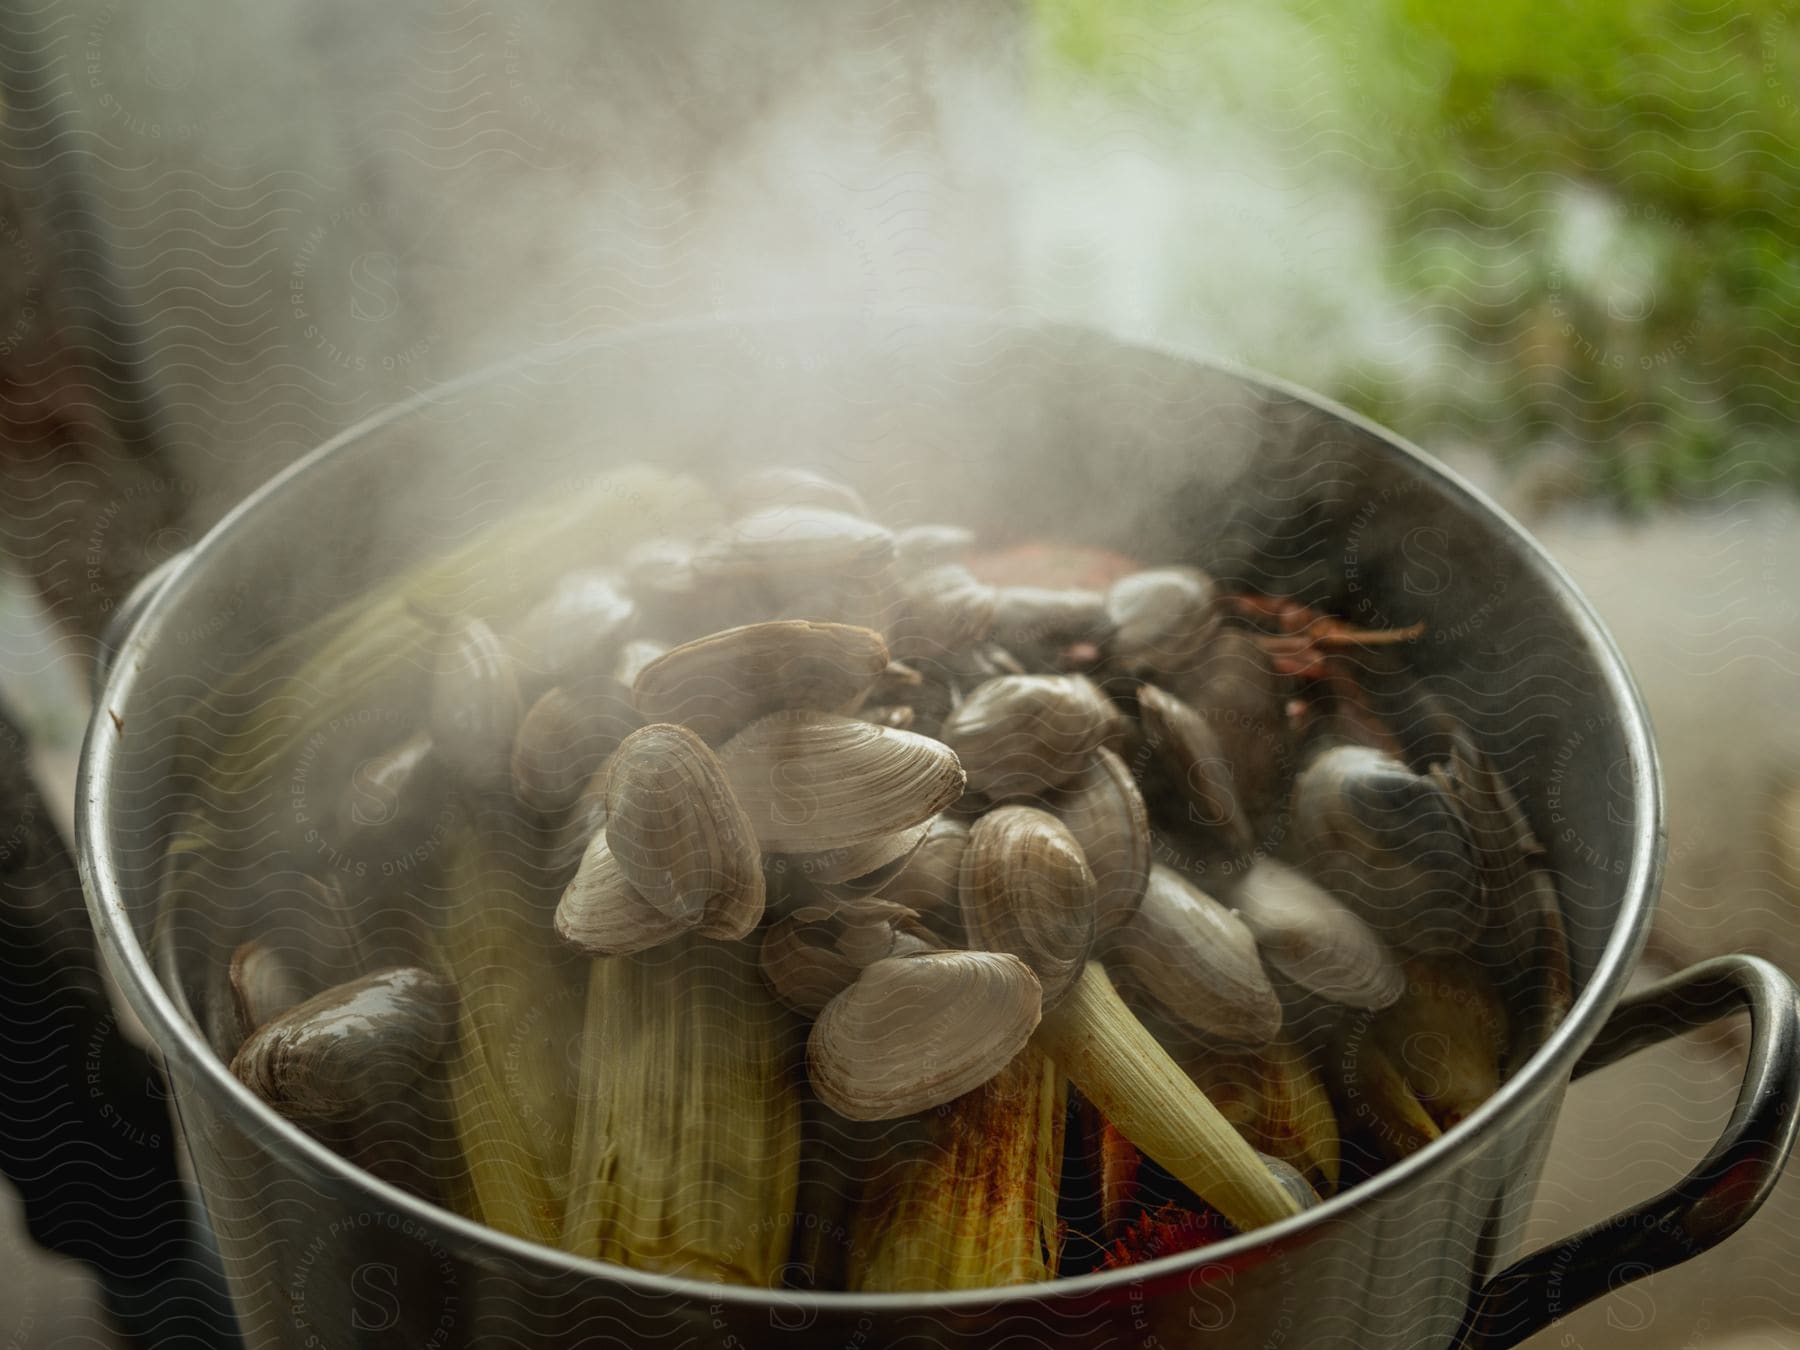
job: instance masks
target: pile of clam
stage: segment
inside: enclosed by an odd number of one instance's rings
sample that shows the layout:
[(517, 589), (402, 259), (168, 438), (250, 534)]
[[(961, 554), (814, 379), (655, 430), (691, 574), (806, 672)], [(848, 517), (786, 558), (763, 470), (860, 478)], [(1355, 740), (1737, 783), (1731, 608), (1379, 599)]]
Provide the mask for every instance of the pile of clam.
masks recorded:
[[(641, 545), (616, 568), (573, 572), (516, 623), (460, 627), (433, 682), (429, 727), (375, 770), (400, 780), (427, 757), (474, 790), (508, 793), (540, 826), (565, 883), (553, 922), (562, 940), (593, 958), (639, 954), (686, 935), (757, 946), (767, 984), (810, 1024), (806, 1069), (818, 1101), (851, 1120), (888, 1120), (945, 1105), (996, 1076), (1033, 1040), (1122, 1137), (1242, 1228), (1284, 1217), (1337, 1183), (1337, 1163), (1279, 1147), (1269, 1129), (1231, 1110), (1232, 1086), (1194, 1065), (1293, 1063), (1300, 1078), (1364, 1075), (1360, 1097), (1427, 1139), (1497, 1086), (1507, 1048), (1504, 1017), (1486, 1017), (1471, 1062), (1415, 1065), (1401, 1049), (1382, 1059), (1383, 1017), (1419, 990), (1411, 1018), (1448, 982), (1488, 1011), (1547, 914), (1530, 835), (1510, 795), (1458, 727), (1440, 724), (1428, 759), (1382, 724), (1353, 691), (1358, 652), (1393, 639), (1234, 597), (1194, 567), (1137, 568), (1114, 555), (1077, 551), (1085, 584), (1047, 588), (992, 579), (1031, 570), (1033, 554), (982, 555), (971, 532), (949, 526), (883, 527), (849, 488), (802, 470), (769, 470), (738, 484), (731, 521), (706, 536)], [(1374, 1019), (1355, 1056), (1340, 1054), (1345, 1031)]]

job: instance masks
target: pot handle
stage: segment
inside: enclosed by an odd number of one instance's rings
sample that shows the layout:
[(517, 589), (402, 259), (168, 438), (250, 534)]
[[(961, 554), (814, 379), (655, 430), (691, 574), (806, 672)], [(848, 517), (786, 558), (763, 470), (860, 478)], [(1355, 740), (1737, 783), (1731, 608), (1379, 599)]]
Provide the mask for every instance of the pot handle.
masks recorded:
[(1764, 1203), (1795, 1145), (1800, 1095), (1800, 1007), (1793, 982), (1769, 962), (1743, 954), (1707, 959), (1621, 1002), (1576, 1066), (1577, 1078), (1644, 1048), (1744, 1009), (1751, 1015), (1749, 1056), (1734, 1111), (1720, 1138), (1696, 1168), (1675, 1187), (1553, 1246), (1531, 1254), (1491, 1278), (1475, 1295), (1458, 1345), (1469, 1350), (1495, 1350), (1515, 1346), (1570, 1312), (1607, 1293), (1703, 1253), (1735, 1233)]

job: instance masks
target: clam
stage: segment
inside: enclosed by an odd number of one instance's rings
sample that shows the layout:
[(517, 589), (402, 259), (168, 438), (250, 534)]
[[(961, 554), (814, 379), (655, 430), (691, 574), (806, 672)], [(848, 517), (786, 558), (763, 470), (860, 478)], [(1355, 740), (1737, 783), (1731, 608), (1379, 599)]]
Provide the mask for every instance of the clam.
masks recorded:
[(772, 466), (744, 473), (728, 489), (730, 505), (742, 516), (782, 508), (809, 507), (867, 517), (868, 509), (862, 497), (846, 484), (809, 469), (790, 466)]
[(491, 628), (482, 620), (469, 620), (452, 636), (440, 655), (430, 686), (429, 730), (438, 756), (464, 781), (485, 785), (506, 780), (513, 741), (522, 712), (519, 687), (512, 660)]
[(669, 724), (652, 724), (628, 736), (613, 756), (607, 772), (605, 838), (622, 876), (644, 899), (664, 913), (717, 936), (744, 937), (760, 919), (764, 905), (764, 881), (755, 833), (715, 754), (690, 730)]
[(1244, 874), (1235, 898), (1238, 914), (1256, 938), (1265, 960), (1301, 987), (1329, 1001), (1354, 1008), (1377, 1009), (1393, 1004), (1405, 990), (1405, 978), (1395, 955), (1367, 924), (1306, 876), (1274, 861), (1260, 860)]
[(1266, 1045), (1280, 1032), (1282, 1005), (1259, 956), (1256, 938), (1243, 920), (1165, 866), (1152, 867), (1147, 891), (1136, 913), (1108, 944), (1109, 961), (1129, 971), (1137, 983), (1159, 1006), (1187, 1029), (1216, 1040), (1255, 1047)]
[(352, 1118), (374, 1103), (406, 1093), (449, 1045), (454, 1031), (455, 990), (424, 969), (400, 967), (374, 973), (317, 994), (261, 1026), (239, 1049), (231, 1061), (230, 1072), (276, 1110), (298, 1121)]
[(1030, 586), (996, 586), (993, 632), (997, 642), (1040, 666), (1053, 665), (1061, 652), (1070, 645), (1081, 643), (1103, 644), (1111, 632), (1111, 622), (1107, 614), (1106, 597), (1099, 591), (1077, 588), (1049, 588)]
[(1321, 752), (1302, 770), (1295, 788), (1293, 818), (1295, 856), (1306, 858), (1310, 873), (1393, 945), (1410, 952), (1449, 952), (1465, 950), (1482, 924), (1480, 862), (1468, 827), (1441, 779), (1414, 772), (1394, 756), (1364, 745), (1336, 745)]
[(1220, 623), (1221, 607), (1217, 586), (1209, 575), (1193, 567), (1164, 567), (1132, 573), (1116, 581), (1105, 596), (1105, 612), (1112, 628), (1106, 652), (1114, 666), (1132, 674), (1178, 676), (1198, 667)]
[(240, 944), (234, 951), (229, 964), (228, 980), (240, 1044), (260, 1027), (305, 1000), (307, 984), (285, 954), (266, 938), (252, 938)]
[(991, 679), (977, 686), (944, 722), (941, 735), (968, 772), (970, 789), (996, 802), (1036, 796), (1066, 785), (1082, 772), (1108, 735), (1112, 718), (1111, 704), (1091, 682), (1080, 676), (1016, 675)]
[(767, 508), (734, 520), (695, 553), (694, 566), (703, 583), (708, 578), (752, 578), (764, 581), (809, 581), (841, 574), (865, 576), (888, 572), (896, 554), (892, 532), (860, 515), (817, 506), (787, 505)]
[(666, 644), (651, 639), (640, 638), (627, 641), (621, 648), (613, 665), (612, 674), (614, 681), (626, 690), (632, 690), (643, 670), (658, 660), (671, 649)]
[(955, 1099), (993, 1077), (1025, 1046), (1041, 1017), (1041, 990), (1030, 968), (1011, 954), (980, 951), (929, 951), (877, 960), (825, 1006), (808, 1037), (806, 1066), (815, 1092), (828, 1107), (854, 1120), (882, 1120), (912, 1114)]
[(786, 708), (844, 709), (855, 705), (880, 678), (890, 662), (887, 647), (878, 632), (840, 624), (796, 621), (771, 621), (725, 630), (672, 649), (646, 665), (637, 676), (632, 693), (638, 710), (649, 720), (684, 724), (706, 741), (718, 743), (761, 715)]
[(859, 843), (815, 853), (769, 853), (764, 856), (764, 871), (770, 888), (789, 901), (823, 901), (878, 892), (906, 868), (911, 856), (924, 840), (933, 822), (929, 821)]
[(959, 892), (962, 861), (971, 834), (968, 825), (958, 820), (941, 814), (929, 823), (925, 837), (900, 871), (877, 892), (881, 898), (909, 908), (918, 915), (922, 923), (954, 946), (964, 941)]
[(917, 724), (917, 714), (915, 708), (908, 704), (889, 704), (862, 708), (858, 714), (860, 719), (876, 725), (904, 731), (913, 730)]
[(1193, 834), (1232, 857), (1242, 857), (1255, 849), (1255, 832), (1236, 785), (1234, 768), (1211, 724), (1180, 699), (1155, 686), (1145, 684), (1137, 691), (1144, 753), (1159, 766), (1180, 800), (1180, 812), (1169, 822), (1184, 833)]
[(816, 1017), (830, 1001), (854, 982), (862, 970), (880, 959), (928, 950), (936, 945), (908, 922), (915, 916), (903, 906), (876, 899), (859, 899), (831, 906), (804, 907), (768, 927), (761, 944), (761, 969), (776, 994), (788, 1006), (807, 1017)]
[(1103, 936), (1129, 921), (1144, 895), (1150, 877), (1152, 840), (1144, 800), (1129, 770), (1114, 752), (1102, 747), (1079, 776), (1048, 800), (1048, 808), (1060, 819), (1078, 843), (1096, 881), (1096, 936)]
[(511, 754), (511, 780), (516, 795), (528, 808), (550, 818), (567, 811), (623, 740), (644, 722), (618, 686), (609, 682), (579, 687), (554, 686), (538, 698), (520, 723)]
[(954, 754), (939, 741), (835, 714), (797, 710), (772, 713), (755, 721), (726, 743), (719, 754), (731, 785), (764, 848), (775, 852), (819, 852), (857, 844), (919, 825), (961, 796), (966, 780)]
[(651, 904), (626, 881), (603, 833), (594, 835), (575, 874), (563, 892), (554, 914), (554, 930), (569, 944), (585, 954), (594, 957), (626, 955), (656, 947), (692, 929), (699, 929), (704, 921), (704, 911), (675, 917)]
[(1044, 1006), (1051, 1009), (1067, 992), (1088, 958), (1095, 934), (1095, 882), (1078, 844), (1064, 825), (1043, 809), (1006, 805), (983, 816), (974, 825), (962, 860), (959, 887), (963, 923), (972, 943), (987, 950), (1011, 952), (1029, 964), (1041, 984)]
[(977, 539), (974, 532), (964, 527), (944, 524), (921, 524), (900, 529), (895, 536), (900, 567), (903, 573), (910, 575), (957, 560), (974, 548)]
[(996, 608), (995, 588), (979, 581), (965, 566), (947, 562), (920, 572), (901, 583), (899, 590), (899, 613), (894, 626), (894, 654), (903, 661), (941, 659), (985, 638), (993, 627)]
[(1259, 1152), (1258, 1156), (1276, 1180), (1289, 1194), (1302, 1211), (1315, 1207), (1322, 1203), (1321, 1196), (1298, 1170), (1283, 1159)]
[(637, 607), (625, 589), (623, 578), (610, 570), (586, 568), (566, 572), (543, 598), (533, 605), (508, 633), (508, 646), (516, 660), (520, 675), (541, 685), (561, 683), (580, 676), (603, 673), (610, 664), (616, 647), (637, 621)]

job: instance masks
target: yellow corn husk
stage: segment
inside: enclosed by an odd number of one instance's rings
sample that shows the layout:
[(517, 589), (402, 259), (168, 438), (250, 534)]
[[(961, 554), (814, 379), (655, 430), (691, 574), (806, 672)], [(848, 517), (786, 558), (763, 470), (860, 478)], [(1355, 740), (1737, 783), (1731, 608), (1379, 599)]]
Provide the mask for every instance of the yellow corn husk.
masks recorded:
[(778, 1282), (789, 1251), (799, 1175), (800, 1095), (795, 1082), (800, 1041), (798, 1020), (777, 1002), (759, 974), (754, 945), (685, 937), (638, 955), (594, 960), (590, 966), (570, 1200), (560, 1241), (571, 1252), (665, 1273), (766, 1287)]
[(1324, 1197), (1334, 1193), (1340, 1180), (1340, 1143), (1336, 1118), (1324, 1082), (1303, 1052), (1286, 1040), (1278, 1040), (1260, 1050), (1202, 1046), (1190, 1043), (1176, 1046), (1171, 1053), (1221, 1113), (1255, 1150), (1289, 1163)]
[(1033, 1041), (1062, 1066), (1076, 1087), (1138, 1148), (1244, 1232), (1298, 1213), (1297, 1203), (1195, 1083), (1125, 1005), (1102, 964), (1090, 960), (1066, 997), (1045, 1015)]
[(334, 716), (374, 703), (403, 702), (408, 686), (428, 664), (433, 644), (449, 621), (473, 618), (501, 621), (528, 605), (568, 567), (609, 560), (672, 521), (701, 530), (718, 517), (709, 492), (697, 480), (641, 465), (621, 467), (583, 491), (509, 515), (479, 531), (467, 544), (407, 571), (272, 644), (224, 685), (200, 714), (210, 734), (220, 739), (210, 751), (202, 806), (172, 838), (171, 853), (203, 849), (216, 842), (223, 807), (239, 813), (265, 795), (294, 752)]
[(1475, 1109), (1499, 1088), (1502, 1058), (1508, 1045), (1508, 1018), (1498, 990), (1482, 968), (1464, 957), (1412, 957), (1405, 962), (1408, 989), (1399, 1001), (1372, 1019), (1369, 1038), (1380, 1048), (1439, 1128), (1449, 1128)]
[(793, 1242), (790, 1252), (787, 1285), (810, 1289), (842, 1289), (847, 1287), (852, 1263), (852, 1222), (862, 1196), (883, 1185), (890, 1169), (904, 1165), (900, 1146), (915, 1128), (910, 1118), (892, 1121), (853, 1121), (839, 1115), (808, 1094), (802, 1100), (802, 1141)]
[(992, 1080), (960, 1098), (912, 1120), (854, 1212), (848, 1288), (862, 1293), (967, 1289), (1041, 1281), (1054, 1277), (1058, 1258), (1057, 1209), (1063, 1153), (1066, 1088), (1061, 1072), (1042, 1054), (1028, 1047)]
[(580, 1031), (587, 963), (558, 940), (549, 926), (550, 898), (536, 892), (513, 862), (527, 841), (505, 813), (485, 810), (453, 839), (445, 863), (446, 919), (439, 956), (460, 992), (458, 1044), (447, 1077), (455, 1126), (462, 1145), (468, 1185), (480, 1220), (505, 1231), (553, 1245), (560, 1230), (573, 1132), (575, 1082), (569, 1050)]

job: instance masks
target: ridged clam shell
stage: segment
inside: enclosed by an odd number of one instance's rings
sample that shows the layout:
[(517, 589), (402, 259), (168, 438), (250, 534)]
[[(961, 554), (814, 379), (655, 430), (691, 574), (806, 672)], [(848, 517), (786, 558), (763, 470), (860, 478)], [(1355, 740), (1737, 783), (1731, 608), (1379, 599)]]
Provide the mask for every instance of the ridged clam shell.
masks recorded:
[(915, 826), (944, 809), (962, 794), (965, 778), (955, 756), (945, 745), (925, 737), (834, 714), (806, 711), (772, 713), (754, 722), (724, 745), (720, 756), (732, 786), (764, 848), (780, 852), (817, 852), (853, 845)]
[(1124, 671), (1177, 675), (1194, 669), (1201, 661), (1220, 623), (1221, 611), (1217, 587), (1209, 575), (1193, 567), (1165, 567), (1132, 573), (1116, 581), (1106, 595), (1106, 614), (1113, 628), (1106, 649), (1114, 664)]
[(1295, 785), (1293, 819), (1295, 856), (1304, 858), (1312, 875), (1396, 947), (1413, 953), (1458, 952), (1467, 948), (1482, 925), (1480, 860), (1468, 827), (1441, 780), (1415, 772), (1389, 754), (1363, 745), (1330, 746), (1307, 763)]
[(643, 723), (620, 686), (609, 683), (578, 687), (552, 686), (533, 703), (519, 726), (511, 755), (511, 777), (515, 794), (525, 806), (545, 816), (555, 816), (569, 809), (622, 741)]
[(637, 621), (637, 608), (618, 573), (603, 569), (583, 568), (565, 573), (508, 633), (508, 647), (518, 663), (520, 674), (540, 687), (580, 677), (606, 673), (617, 647)]
[(431, 973), (417, 967), (399, 967), (377, 972), (329, 989), (297, 1005), (258, 1029), (231, 1059), (231, 1073), (277, 1110), (296, 1119), (349, 1118), (377, 1103), (404, 1094), (449, 1045), (454, 1025), (455, 991)]
[(695, 920), (729, 933), (746, 934), (760, 918), (764, 904), (764, 881), (755, 833), (715, 754), (690, 730), (670, 724), (652, 724), (628, 736), (610, 760), (606, 789), (606, 841), (625, 880), (652, 905), (675, 918)]
[(453, 634), (439, 656), (431, 685), (429, 728), (437, 755), (463, 780), (482, 785), (506, 781), (513, 741), (523, 711), (517, 677), (510, 657), (490, 626), (481, 620), (470, 620)]
[(625, 955), (650, 949), (700, 925), (701, 914), (675, 918), (649, 903), (625, 880), (603, 834), (597, 834), (591, 842), (576, 873), (561, 896), (554, 917), (554, 928), (563, 939), (585, 954), (597, 957)]
[(726, 630), (672, 649), (646, 666), (637, 676), (632, 692), (637, 708), (648, 720), (681, 723), (709, 742), (718, 743), (759, 716), (785, 708), (810, 708), (833, 711), (852, 706), (872, 688), (889, 663), (888, 648), (878, 632), (846, 625), (792, 620), (758, 623)]
[(1144, 896), (1150, 878), (1152, 839), (1144, 800), (1126, 764), (1112, 751), (1101, 747), (1080, 775), (1048, 801), (1049, 809), (1063, 822), (1080, 846), (1096, 882), (1096, 935), (1101, 937), (1128, 922)]
[(1157, 865), (1151, 870), (1147, 891), (1134, 917), (1113, 936), (1107, 948), (1109, 959), (1127, 968), (1137, 985), (1151, 996), (1171, 1018), (1208, 1038), (1255, 1047), (1268, 1044), (1282, 1029), (1282, 1002), (1262, 964), (1255, 937), (1241, 918), (1167, 867)]
[(943, 723), (941, 738), (954, 750), (969, 776), (970, 788), (996, 802), (1040, 795), (1060, 787), (1075, 779), (1107, 737), (1113, 716), (1110, 703), (1091, 682), (1080, 676), (1015, 675), (991, 679), (977, 686)]
[(1054, 1008), (1078, 977), (1093, 947), (1095, 930), (1095, 888), (1093, 876), (1074, 837), (1053, 815), (1034, 807), (1006, 805), (976, 820), (961, 865), (959, 892), (964, 927), (972, 944), (986, 950), (1009, 952), (1023, 959), (1039, 978), (1045, 1010)]
[(1305, 875), (1273, 861), (1262, 860), (1246, 871), (1235, 897), (1237, 912), (1256, 937), (1265, 960), (1302, 987), (1330, 1001), (1355, 1008), (1378, 1009), (1392, 1005), (1405, 990), (1405, 978), (1396, 956), (1366, 923)]
[(827, 908), (804, 909), (768, 927), (761, 943), (761, 967), (771, 987), (786, 1005), (805, 1016), (816, 1017), (826, 1004), (854, 982), (864, 968), (883, 958), (927, 950), (932, 945), (906, 926), (913, 914), (902, 906), (874, 899), (859, 899)]
[(960, 882), (962, 861), (971, 834), (967, 823), (941, 815), (930, 822), (923, 840), (907, 861), (905, 867), (878, 891), (880, 898), (903, 905), (917, 913), (925, 925), (954, 946), (965, 942), (960, 909)]
[(1013, 955), (983, 951), (955, 951), (889, 957), (874, 963), (822, 1010), (808, 1038), (807, 1065), (814, 1091), (828, 1107), (853, 1120), (883, 1120), (913, 1114), (953, 1100), (990, 1079), (1023, 1048), (1041, 1018), (1040, 989), (1033, 972)]
[(911, 855), (923, 842), (932, 824), (928, 821), (860, 843), (815, 853), (769, 853), (764, 856), (764, 870), (772, 891), (778, 891), (786, 900), (799, 903), (871, 894), (881, 890), (908, 865)]

